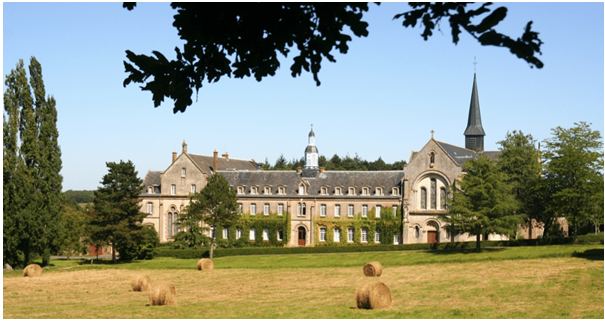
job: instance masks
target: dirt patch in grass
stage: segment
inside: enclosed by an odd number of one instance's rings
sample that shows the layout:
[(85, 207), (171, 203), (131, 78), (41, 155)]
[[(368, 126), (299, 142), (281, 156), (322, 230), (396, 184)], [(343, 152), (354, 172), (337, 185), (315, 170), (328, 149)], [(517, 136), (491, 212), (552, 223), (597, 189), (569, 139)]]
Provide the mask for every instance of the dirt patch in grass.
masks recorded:
[[(3, 311), (5, 318), (564, 318), (603, 317), (603, 262), (576, 258), (563, 258), (469, 263), (419, 265), (384, 268), (382, 276), (376, 279), (388, 285), (393, 295), (393, 304), (385, 310), (366, 311), (355, 308), (354, 294), (358, 285), (367, 282), (361, 267), (351, 268), (229, 269), (215, 269), (210, 271), (182, 270), (132, 270), (110, 269), (103, 270), (73, 269), (44, 274), (38, 278), (4, 278)], [(148, 300), (147, 294), (131, 291), (130, 280), (143, 272), (151, 277), (152, 282), (171, 283), (176, 287), (178, 306), (146, 307)]]

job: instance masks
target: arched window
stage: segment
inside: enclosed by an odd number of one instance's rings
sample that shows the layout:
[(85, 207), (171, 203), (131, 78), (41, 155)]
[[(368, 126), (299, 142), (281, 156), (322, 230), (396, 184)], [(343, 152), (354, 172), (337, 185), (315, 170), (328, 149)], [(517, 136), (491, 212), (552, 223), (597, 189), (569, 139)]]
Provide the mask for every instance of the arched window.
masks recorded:
[(431, 152), (429, 156), (430, 156), (430, 164), (434, 164), (435, 162), (435, 153), (433, 152)]
[(427, 192), (425, 187), (421, 188), (421, 193), (420, 197), (421, 209), (427, 209)]
[(436, 197), (436, 180), (435, 178), (431, 178), (430, 181), (430, 194), (431, 192), (430, 199), (430, 208), (432, 209), (436, 209), (437, 200)]
[(418, 226), (416, 226), (415, 229), (415, 237), (417, 240), (420, 236), (420, 230)]
[(299, 195), (305, 195), (305, 186), (301, 184), (299, 187)]
[(177, 234), (178, 232), (178, 214), (176, 213), (174, 213), (174, 230), (173, 234)]
[(442, 187), (440, 190), (440, 208), (442, 209), (446, 209), (446, 202), (447, 194), (446, 189)]
[(172, 217), (172, 213), (168, 213), (168, 235), (172, 235), (172, 222), (173, 224)]

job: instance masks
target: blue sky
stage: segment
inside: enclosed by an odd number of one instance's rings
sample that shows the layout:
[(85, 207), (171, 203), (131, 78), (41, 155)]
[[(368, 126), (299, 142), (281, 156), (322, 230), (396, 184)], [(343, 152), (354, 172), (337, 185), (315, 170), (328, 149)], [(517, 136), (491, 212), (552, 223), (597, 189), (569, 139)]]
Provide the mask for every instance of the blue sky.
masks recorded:
[(32, 55), (42, 63), (46, 92), (57, 99), (59, 141), (62, 149), (64, 190), (95, 190), (106, 171), (106, 161), (132, 160), (142, 178), (148, 170), (164, 170), (169, 166), (172, 151), (180, 152), (183, 140), (188, 141), (188, 152), (209, 155), (216, 149), (220, 154), (228, 151), (231, 157), (273, 162), (282, 154), (289, 160), (303, 156), (311, 123), (316, 135), (316, 143), (321, 155), (359, 156), (371, 162), (379, 157), (388, 162), (409, 159), (411, 151), (423, 148), (434, 129), (436, 139), (463, 147), (473, 76), (473, 58), (477, 59), (477, 78), (486, 149), (495, 151), (508, 131), (521, 130), (540, 141), (549, 138), (553, 127), (571, 128), (575, 122), (586, 121), (604, 133), (604, 3), (497, 3), (509, 7), (508, 16), (496, 29), (514, 38), (521, 35), (525, 24), (531, 19), (543, 42), (541, 59), (545, 65), (543, 69), (532, 68), (503, 48), (483, 47), (465, 33), (457, 46), (452, 43), (447, 20), (441, 23), (441, 31), (425, 42), (419, 28), (402, 28), (400, 20), (392, 20), (393, 15), (409, 10), (406, 3), (371, 4), (364, 18), (369, 24), (369, 37), (354, 38), (346, 55), (336, 54), (336, 63), (323, 62), (319, 76), (322, 84), (317, 88), (309, 72), (295, 79), (290, 76), (291, 57), (280, 60), (282, 65), (275, 76), (263, 80), (224, 78), (217, 83), (203, 85), (195, 103), (184, 113), (173, 114), (170, 99), (154, 109), (150, 93), (141, 91), (136, 84), (123, 88), (125, 50), (149, 55), (153, 49), (164, 53), (169, 59), (174, 57), (174, 47), (183, 45), (172, 25), (174, 12), (167, 3), (139, 3), (133, 11), (124, 10), (121, 3), (3, 3), (3, 75), (8, 74), (20, 58), (27, 63)]

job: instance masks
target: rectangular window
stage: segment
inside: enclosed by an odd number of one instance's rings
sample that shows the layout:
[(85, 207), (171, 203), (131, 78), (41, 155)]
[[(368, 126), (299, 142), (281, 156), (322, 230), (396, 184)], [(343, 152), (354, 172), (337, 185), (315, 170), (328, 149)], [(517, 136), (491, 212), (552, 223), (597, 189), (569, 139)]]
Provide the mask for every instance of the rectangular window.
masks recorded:
[(242, 209), (243, 207), (242, 203), (238, 203), (238, 213), (240, 214), (242, 213)]
[(194, 184), (192, 185), (191, 186), (191, 193), (194, 194), (196, 193), (196, 185)]
[(336, 188), (335, 191), (335, 195), (340, 195), (341, 193), (341, 192), (340, 188)]
[(250, 205), (250, 213), (251, 215), (255, 215), (256, 213), (256, 204), (254, 203)]
[(399, 243), (399, 237), (396, 233), (394, 236), (394, 240), (393, 244), (398, 245)]
[(393, 206), (393, 213), (396, 218), (397, 214), (398, 206)]
[(223, 230), (223, 239), (228, 239), (228, 230), (229, 229), (225, 228)]
[(238, 194), (243, 194), (244, 192), (244, 191), (243, 187), (238, 187)]
[(173, 184), (171, 186), (171, 195), (175, 195), (176, 193), (176, 186), (177, 185)]
[(278, 215), (283, 215), (283, 211), (284, 205), (282, 204), (278, 204)]
[(326, 240), (326, 228), (320, 228), (320, 241), (325, 242)]
[(353, 188), (349, 188), (349, 195), (354, 195), (354, 189)]
[(321, 204), (321, 209), (320, 207), (321, 213), (320, 211), (320, 216), (325, 217), (326, 215), (326, 206), (325, 204)]
[(299, 188), (299, 195), (305, 195), (305, 186), (303, 185), (302, 184)]
[(367, 205), (363, 205), (362, 208), (362, 217), (367, 217), (368, 210), (368, 206)]
[(349, 205), (348, 210), (348, 217), (353, 217), (354, 215), (354, 205)]
[(375, 209), (375, 217), (380, 218), (381, 216), (381, 206), (379, 205), (377, 205)]
[(340, 229), (338, 228), (337, 227), (334, 231), (334, 242), (340, 242)]
[(147, 207), (147, 213), (152, 214), (153, 212), (153, 204), (152, 202), (148, 202)]
[(255, 228), (251, 228), (250, 231), (250, 235), (249, 237), (251, 241), (254, 241), (255, 239)]
[(270, 205), (268, 204), (264, 204), (264, 215), (269, 215), (270, 213)]
[(237, 228), (236, 233), (236, 238), (239, 239), (242, 237), (242, 228)]
[(182, 168), (182, 175), (183, 177), (186, 176), (186, 168)]
[(398, 189), (397, 188), (393, 188), (393, 195), (398, 195)]
[(302, 215), (302, 205), (299, 203), (297, 206), (297, 215), (300, 216)]
[(375, 243), (380, 243), (381, 241), (381, 231), (380, 229), (376, 229), (375, 234)]
[(362, 228), (361, 231), (361, 242), (366, 242), (366, 244), (368, 240), (367, 229), (368, 228)]
[(277, 239), (278, 241), (282, 241), (283, 239), (283, 230), (281, 229), (279, 229), (277, 235)]
[(334, 214), (335, 217), (340, 217), (340, 205), (335, 205)]
[(353, 242), (354, 240), (354, 232), (353, 228), (349, 228), (348, 231), (348, 242)]
[(264, 241), (268, 241), (269, 239), (269, 229), (267, 228), (263, 228), (263, 239)]

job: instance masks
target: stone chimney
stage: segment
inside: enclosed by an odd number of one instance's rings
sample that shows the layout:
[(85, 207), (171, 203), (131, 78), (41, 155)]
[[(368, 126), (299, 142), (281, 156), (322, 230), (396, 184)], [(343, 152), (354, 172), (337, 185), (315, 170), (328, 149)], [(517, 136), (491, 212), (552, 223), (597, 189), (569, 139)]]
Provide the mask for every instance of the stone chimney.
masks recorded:
[(229, 155), (227, 151), (225, 154), (222, 154), (222, 157), (228, 159), (229, 159)]
[(325, 171), (325, 167), (320, 167), (320, 173), (323, 173)]
[(302, 169), (302, 167), (297, 167), (297, 173), (301, 173)]
[(173, 152), (172, 155), (172, 162), (173, 164), (176, 160), (177, 156), (177, 152)]
[(218, 168), (218, 152), (215, 150), (213, 154), (213, 172), (216, 173)]

